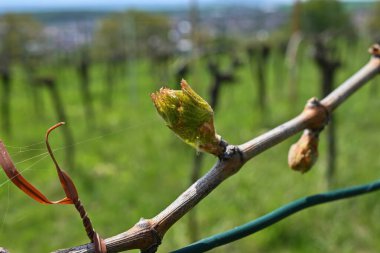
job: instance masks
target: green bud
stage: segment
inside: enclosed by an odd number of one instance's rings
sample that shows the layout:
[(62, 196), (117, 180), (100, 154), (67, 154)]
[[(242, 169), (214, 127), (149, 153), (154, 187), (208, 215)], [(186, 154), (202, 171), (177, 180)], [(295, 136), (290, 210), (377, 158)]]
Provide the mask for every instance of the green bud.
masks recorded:
[(199, 150), (213, 154), (217, 156), (221, 155), (224, 151), (224, 147), (220, 145), (221, 139), (215, 132), (213, 117), (214, 113), (210, 105), (205, 100), (192, 90), (185, 80), (181, 80), (181, 90), (174, 90), (167, 88), (162, 88), (158, 91), (152, 94), (151, 97), (158, 112), (165, 121), (168, 127), (185, 142)]

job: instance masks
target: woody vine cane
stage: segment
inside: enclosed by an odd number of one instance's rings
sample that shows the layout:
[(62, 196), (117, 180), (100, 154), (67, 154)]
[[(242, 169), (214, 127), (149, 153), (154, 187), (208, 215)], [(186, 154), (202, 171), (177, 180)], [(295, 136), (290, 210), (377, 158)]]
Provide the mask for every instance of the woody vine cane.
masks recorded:
[[(312, 99), (301, 114), (277, 127), (240, 145), (219, 145), (222, 140), (213, 127), (213, 121), (207, 106), (200, 100), (197, 109), (203, 122), (201, 130), (197, 135), (186, 133), (186, 128), (192, 128), (192, 122), (184, 128), (180, 123), (178, 129), (174, 129), (177, 123), (184, 122), (175, 120), (172, 116), (168, 117), (173, 123), (167, 122), (169, 127), (175, 130), (176, 134), (180, 136), (184, 133), (185, 141), (199, 149), (213, 154), (219, 157), (215, 165), (202, 177), (185, 191), (165, 209), (154, 217), (149, 219), (142, 219), (128, 230), (104, 240), (107, 246), (108, 252), (119, 252), (131, 249), (140, 249), (146, 252), (152, 252), (156, 249), (167, 231), (179, 220), (204, 198), (225, 180), (239, 171), (243, 165), (257, 155), (298, 133), (306, 129), (319, 130), (325, 125), (329, 115), (352, 94), (380, 72), (380, 45), (374, 45), (370, 51), (372, 56), (369, 62), (350, 78), (326, 97), (320, 101)], [(94, 252), (93, 243), (55, 251), (63, 253), (74, 252)], [(192, 106), (191, 102), (200, 98), (197, 94), (193, 95), (192, 90), (184, 85), (182, 92), (187, 94), (184, 99), (194, 96), (187, 105)], [(2, 144), (1, 160), (3, 167), (8, 158), (3, 155), (5, 148)], [(179, 90), (173, 93), (178, 94)], [(311, 143), (310, 148), (315, 144)]]
[(49, 134), (55, 129), (64, 124), (64, 122), (60, 122), (47, 130), (45, 140), (48, 152), (55, 165), (58, 176), (62, 187), (65, 193), (66, 197), (60, 200), (54, 201), (50, 200), (36, 188), (24, 178), (16, 168), (7, 151), (3, 143), (0, 140), (0, 164), (3, 169), (10, 180), (19, 188), (30, 197), (36, 201), (43, 204), (73, 204), (79, 213), (88, 237), (94, 245), (95, 251), (97, 253), (107, 253), (106, 246), (103, 239), (99, 235), (93, 228), (92, 224), (80, 200), (75, 184), (67, 173), (61, 169), (56, 160), (49, 143)]
[[(156, 230), (162, 239), (167, 230), (172, 226), (220, 184), (229, 177), (238, 172), (245, 162), (301, 131), (314, 126), (321, 126), (325, 124), (326, 114), (326, 110), (331, 113), (352, 94), (370, 80), (379, 74), (380, 70), (380, 46), (376, 44), (370, 50), (372, 56), (369, 62), (326, 97), (319, 102), (324, 108), (317, 106), (320, 110), (306, 110), (298, 116), (267, 132), (240, 145), (234, 146), (231, 145), (227, 146), (227, 151), (232, 148), (237, 147), (243, 155), (243, 162), (239, 153), (232, 153), (227, 159), (219, 160), (216, 163), (207, 173), (185, 191), (174, 201), (167, 207), (153, 218), (141, 220), (128, 230), (117, 235), (105, 239), (107, 246), (108, 252), (118, 252), (130, 249), (146, 249), (158, 242), (151, 232)], [(91, 252), (87, 244), (56, 251), (62, 253), (76, 252), (79, 253)], [(323, 123), (317, 122), (317, 118), (322, 119)]]

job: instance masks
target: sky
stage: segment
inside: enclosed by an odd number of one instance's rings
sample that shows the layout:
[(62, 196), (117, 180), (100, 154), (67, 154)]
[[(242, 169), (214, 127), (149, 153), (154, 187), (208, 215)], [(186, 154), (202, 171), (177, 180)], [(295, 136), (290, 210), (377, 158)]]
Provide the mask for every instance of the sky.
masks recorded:
[[(196, 2), (200, 5), (210, 5), (231, 4), (248, 5), (253, 7), (270, 8), (274, 7), (277, 5), (291, 4), (296, 0), (0, 0), (0, 13), (18, 11), (53, 10), (51, 9), (59, 10), (64, 9), (99, 10), (116, 10), (118, 9), (123, 10), (127, 8), (137, 8), (146, 9), (174, 7), (187, 6), (192, 2)], [(340, 0), (345, 2), (354, 1), (358, 2), (363, 1), (380, 1), (378, 0)]]
[[(0, 12), (34, 9), (71, 8), (88, 8), (90, 9), (104, 7), (132, 7), (150, 7), (177, 6), (181, 5), (186, 6), (193, 0), (34, 0), (0, 0)], [(279, 4), (290, 4), (295, 0), (239, 0), (239, 3), (249, 4), (255, 6), (271, 6)], [(220, 0), (196, 0), (200, 4), (211, 4), (220, 2)], [(223, 3), (237, 3), (233, 0), (224, 0)]]

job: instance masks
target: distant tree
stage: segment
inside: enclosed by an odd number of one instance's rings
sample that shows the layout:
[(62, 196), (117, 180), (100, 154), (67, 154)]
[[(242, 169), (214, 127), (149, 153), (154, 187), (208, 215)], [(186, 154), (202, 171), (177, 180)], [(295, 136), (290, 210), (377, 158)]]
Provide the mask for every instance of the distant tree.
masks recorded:
[(352, 28), (352, 24), (349, 15), (342, 4), (336, 0), (310, 0), (302, 4), (301, 17), (301, 28), (303, 33), (309, 36), (316, 37), (324, 36), (326, 35), (331, 36), (335, 36), (340, 35), (351, 36), (355, 34)]
[(31, 54), (38, 49), (39, 42), (42, 38), (42, 25), (31, 16), (22, 14), (6, 14), (0, 17), (0, 53), (3, 58), (7, 58), (9, 62), (13, 61), (24, 60)]
[(369, 33), (372, 38), (378, 42), (380, 41), (380, 33), (379, 29), (380, 23), (380, 2), (376, 2), (378, 3), (375, 3), (374, 7), (372, 10), (371, 16), (370, 16), (368, 24)]
[(107, 17), (103, 20), (102, 20), (98, 29), (95, 34), (94, 43), (95, 43), (95, 47), (94, 51), (96, 56), (102, 58), (112, 58), (116, 55), (126, 55), (126, 51), (125, 38), (126, 29), (121, 25), (123, 17), (122, 14), (114, 14), (114, 15)]
[(160, 15), (137, 11), (128, 11), (123, 13), (112, 14), (101, 21), (99, 28), (96, 32), (95, 37), (95, 53), (102, 58), (114, 58), (125, 57), (129, 52), (133, 52), (135, 54), (145, 54), (156, 50), (155, 49), (167, 46), (168, 42), (168, 34), (171, 26), (167, 17)]
[(1, 83), (0, 92), (3, 96), (0, 98), (1, 123), (2, 131), (7, 134), (11, 133), (12, 126), (11, 121), (11, 111), (12, 87), (12, 81), (13, 77), (11, 65), (15, 62), (21, 62), (24, 66), (28, 65), (27, 63), (31, 57), (32, 53), (36, 48), (38, 44), (38, 40), (41, 39), (42, 32), (42, 28), (39, 23), (30, 16), (17, 14), (6, 14), (0, 17), (0, 85)]

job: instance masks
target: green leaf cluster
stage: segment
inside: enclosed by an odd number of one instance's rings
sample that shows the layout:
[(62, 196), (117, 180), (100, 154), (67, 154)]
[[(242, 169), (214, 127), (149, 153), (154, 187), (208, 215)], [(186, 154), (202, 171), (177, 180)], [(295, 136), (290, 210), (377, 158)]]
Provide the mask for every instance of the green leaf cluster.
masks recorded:
[(213, 111), (210, 105), (205, 100), (192, 90), (185, 80), (182, 80), (181, 85), (182, 90), (173, 90), (166, 88), (162, 88), (157, 92), (151, 95), (153, 101), (159, 114), (165, 121), (168, 127), (173, 131), (184, 141), (197, 149), (217, 155), (220, 155), (222, 151), (219, 145), (220, 140), (219, 136), (216, 135), (214, 126)]

